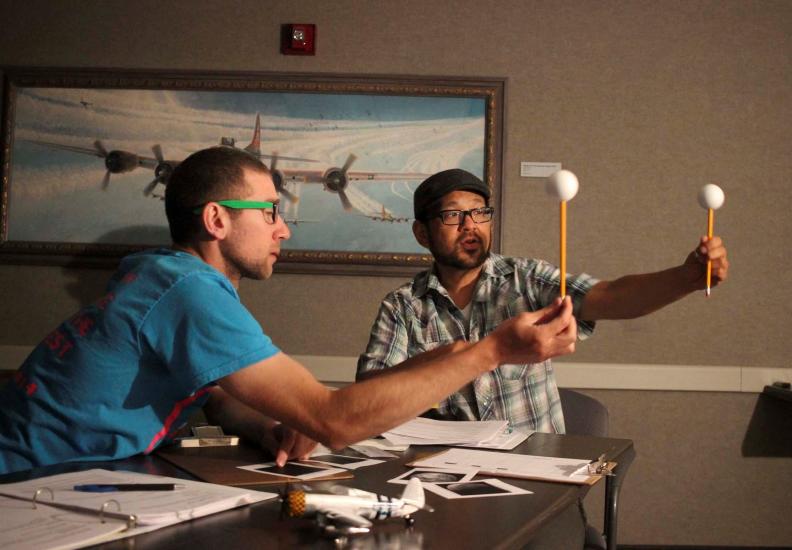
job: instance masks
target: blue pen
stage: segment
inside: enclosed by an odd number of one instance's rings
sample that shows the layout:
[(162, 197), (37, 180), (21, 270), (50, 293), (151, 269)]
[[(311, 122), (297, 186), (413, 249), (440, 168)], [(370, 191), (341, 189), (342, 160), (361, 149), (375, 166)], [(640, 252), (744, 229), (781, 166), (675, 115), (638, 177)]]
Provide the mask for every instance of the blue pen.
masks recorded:
[(178, 489), (184, 489), (184, 485), (168, 483), (155, 483), (153, 484), (90, 484), (76, 485), (72, 488), (76, 491), (102, 493), (107, 492), (130, 491), (170, 491)]

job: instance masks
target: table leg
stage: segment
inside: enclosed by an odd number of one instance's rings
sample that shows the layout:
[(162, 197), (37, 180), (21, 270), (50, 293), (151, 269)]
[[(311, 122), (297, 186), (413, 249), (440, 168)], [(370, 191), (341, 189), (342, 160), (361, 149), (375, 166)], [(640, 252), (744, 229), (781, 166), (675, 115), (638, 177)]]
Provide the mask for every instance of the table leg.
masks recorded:
[(634, 448), (631, 447), (628, 452), (623, 453), (619, 458), (619, 462), (617, 466), (614, 470), (614, 475), (606, 477), (605, 498), (604, 529), (604, 535), (606, 542), (607, 550), (616, 550), (617, 546), (617, 529), (618, 507), (618, 498), (622, 483), (636, 455)]

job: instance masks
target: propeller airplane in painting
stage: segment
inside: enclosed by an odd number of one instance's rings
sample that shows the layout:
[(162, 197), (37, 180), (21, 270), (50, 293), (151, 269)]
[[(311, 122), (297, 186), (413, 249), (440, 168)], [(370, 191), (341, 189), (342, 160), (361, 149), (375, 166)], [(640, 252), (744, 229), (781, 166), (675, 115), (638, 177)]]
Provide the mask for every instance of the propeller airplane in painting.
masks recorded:
[[(166, 185), (169, 178), (174, 169), (181, 161), (166, 159), (159, 144), (152, 146), (153, 158), (118, 149), (114, 150), (108, 150), (100, 139), (93, 142), (93, 148), (36, 140), (25, 140), (38, 145), (83, 154), (95, 156), (104, 159), (106, 171), (101, 183), (102, 190), (108, 188), (112, 174), (121, 174), (130, 172), (139, 167), (149, 168), (154, 171), (154, 179), (146, 185), (143, 192), (145, 196), (150, 196), (158, 184)], [(244, 150), (259, 158), (274, 159), (272, 155), (262, 154), (260, 148), (260, 116), (257, 114), (253, 140)], [(305, 162), (317, 162), (316, 160), (293, 157), (281, 157), (282, 159)], [(221, 144), (235, 146), (233, 138), (222, 137)]]
[[(243, 149), (260, 159), (269, 159), (272, 178), (278, 193), (295, 206), (299, 201), (299, 184), (321, 184), (325, 191), (337, 195), (343, 209), (348, 212), (357, 211), (372, 220), (396, 223), (408, 221), (408, 218), (397, 217), (382, 204), (369, 196), (351, 183), (378, 182), (421, 181), (430, 174), (406, 172), (350, 171), (358, 157), (351, 152), (342, 167), (332, 167), (322, 170), (280, 168), (277, 163), (282, 160), (312, 163), (319, 161), (311, 159), (283, 156), (274, 151), (271, 155), (261, 153), (261, 134), (260, 115), (257, 113), (252, 141)], [(92, 148), (38, 140), (25, 140), (38, 145), (103, 158), (106, 171), (101, 183), (102, 189), (108, 189), (112, 175), (128, 173), (140, 167), (154, 170), (154, 177), (143, 189), (143, 195), (162, 198), (162, 194), (153, 192), (158, 185), (165, 186), (174, 169), (181, 161), (166, 158), (159, 143), (152, 146), (153, 157), (144, 156), (120, 149), (109, 150), (101, 140), (95, 140)], [(220, 145), (237, 147), (235, 138), (221, 137)]]

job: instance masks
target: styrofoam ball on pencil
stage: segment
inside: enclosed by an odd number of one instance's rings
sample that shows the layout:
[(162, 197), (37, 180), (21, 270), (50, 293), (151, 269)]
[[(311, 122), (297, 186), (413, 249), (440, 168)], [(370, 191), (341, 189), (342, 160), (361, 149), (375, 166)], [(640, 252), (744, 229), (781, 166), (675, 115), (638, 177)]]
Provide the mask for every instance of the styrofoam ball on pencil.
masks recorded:
[(714, 184), (706, 184), (700, 189), (698, 196), (698, 201), (702, 208), (717, 210), (724, 204), (725, 198), (724, 193), (720, 187)]
[(555, 172), (549, 176), (546, 185), (546, 191), (552, 196), (563, 201), (568, 201), (575, 197), (579, 188), (579, 183), (575, 174), (570, 171), (561, 169)]

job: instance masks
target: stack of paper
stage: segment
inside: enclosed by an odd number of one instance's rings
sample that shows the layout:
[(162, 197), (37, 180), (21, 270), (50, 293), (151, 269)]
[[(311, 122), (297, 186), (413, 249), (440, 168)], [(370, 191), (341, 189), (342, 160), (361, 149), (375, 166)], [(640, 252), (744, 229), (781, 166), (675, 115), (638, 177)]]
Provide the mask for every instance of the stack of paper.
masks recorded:
[(419, 417), (399, 426), (383, 434), (386, 439), (397, 444), (420, 445), (467, 445), (479, 447), (506, 449), (513, 448), (528, 436), (524, 433), (510, 433), (507, 421), (442, 421)]
[(487, 474), (497, 476), (544, 480), (580, 484), (585, 483), (592, 484), (602, 476), (589, 474), (588, 467), (592, 461), (588, 460), (515, 454), (463, 449), (452, 449), (415, 461), (408, 465), (418, 467), (444, 469), (448, 468), (477, 469), (479, 474)]
[[(30, 549), (75, 548), (134, 535), (195, 518), (276, 497), (276, 494), (254, 491), (180, 479), (129, 472), (95, 469), (35, 479), (18, 483), (0, 484), (0, 515), (3, 519), (0, 531), (0, 548)], [(180, 485), (176, 490), (154, 491), (129, 491), (102, 493), (75, 491), (73, 486), (87, 484), (147, 484), (152, 483), (172, 483)], [(112, 519), (116, 512), (137, 517), (137, 527), (132, 527), (126, 522)], [(112, 499), (119, 505), (106, 506), (105, 523), (100, 522), (99, 513), (103, 505)], [(35, 509), (31, 503), (35, 494), (37, 504)]]

